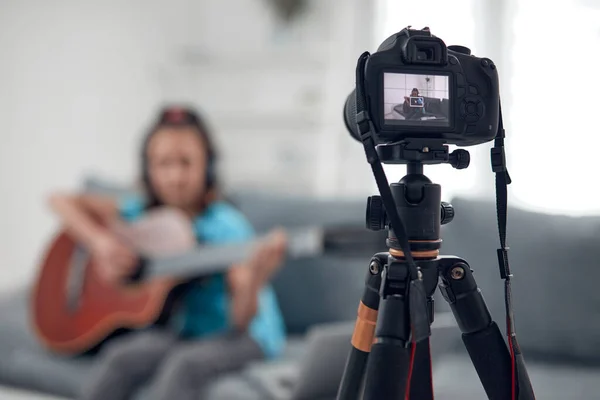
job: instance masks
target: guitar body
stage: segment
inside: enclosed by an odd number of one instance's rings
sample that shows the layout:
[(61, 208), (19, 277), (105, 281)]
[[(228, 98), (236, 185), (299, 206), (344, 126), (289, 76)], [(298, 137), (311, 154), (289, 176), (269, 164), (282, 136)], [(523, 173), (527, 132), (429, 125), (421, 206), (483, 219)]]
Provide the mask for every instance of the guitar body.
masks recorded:
[[(112, 285), (100, 279), (93, 259), (87, 255), (67, 233), (61, 232), (52, 243), (44, 259), (32, 293), (32, 321), (35, 331), (42, 343), (52, 351), (70, 355), (80, 354), (92, 349), (112, 334), (123, 329), (140, 329), (151, 325), (159, 319), (172, 290), (182, 282), (172, 278), (158, 278), (131, 283)], [(143, 243), (144, 247), (159, 249), (161, 253), (181, 251), (195, 244), (190, 223), (183, 216), (173, 214), (169, 211), (151, 216), (130, 227), (119, 227), (120, 234), (125, 236), (130, 235), (131, 242)], [(153, 246), (153, 242), (160, 241), (160, 245)], [(80, 253), (79, 262), (75, 258)]]

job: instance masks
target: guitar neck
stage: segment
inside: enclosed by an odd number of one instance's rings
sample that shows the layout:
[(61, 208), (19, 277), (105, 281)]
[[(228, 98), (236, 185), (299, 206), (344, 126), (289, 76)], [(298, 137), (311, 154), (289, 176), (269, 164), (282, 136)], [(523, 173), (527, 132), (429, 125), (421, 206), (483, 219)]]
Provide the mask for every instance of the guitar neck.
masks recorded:
[[(156, 257), (148, 259), (145, 266), (147, 275), (153, 277), (170, 277), (188, 279), (225, 272), (233, 265), (249, 259), (259, 244), (264, 239), (260, 237), (254, 240), (239, 243), (199, 246), (181, 254), (172, 256)], [(304, 228), (287, 231), (288, 240), (287, 255), (288, 259), (293, 259), (318, 255), (323, 253), (324, 249), (325, 235), (322, 228)]]

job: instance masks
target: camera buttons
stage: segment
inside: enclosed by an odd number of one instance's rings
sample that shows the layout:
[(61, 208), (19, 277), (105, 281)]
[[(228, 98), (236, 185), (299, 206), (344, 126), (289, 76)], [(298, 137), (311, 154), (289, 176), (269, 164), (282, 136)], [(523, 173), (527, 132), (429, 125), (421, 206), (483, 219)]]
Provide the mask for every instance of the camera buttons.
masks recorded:
[(469, 114), (465, 116), (465, 121), (471, 123), (477, 122), (480, 118), (480, 116), (476, 114)]
[(483, 102), (481, 101), (477, 101), (476, 105), (477, 107), (477, 114), (481, 117), (484, 115), (485, 107)]
[(462, 119), (469, 123), (473, 123), (478, 121), (484, 114), (485, 109), (484, 104), (481, 100), (475, 97), (471, 97), (464, 100), (460, 105), (460, 113)]

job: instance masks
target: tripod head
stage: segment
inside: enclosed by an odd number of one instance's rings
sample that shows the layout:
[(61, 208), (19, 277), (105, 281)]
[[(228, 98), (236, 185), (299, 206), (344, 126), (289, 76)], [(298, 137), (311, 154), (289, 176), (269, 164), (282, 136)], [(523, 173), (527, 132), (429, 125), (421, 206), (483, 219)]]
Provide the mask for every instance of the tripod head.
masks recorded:
[[(440, 226), (447, 223), (451, 222), (454, 216), (454, 210), (451, 204), (441, 201), (441, 185), (433, 183), (428, 177), (423, 174), (423, 165), (447, 163), (457, 169), (463, 169), (468, 167), (470, 160), (469, 152), (461, 148), (450, 153), (448, 147), (442, 141), (420, 140), (412, 140), (398, 143), (379, 145), (377, 151), (382, 162), (388, 164), (407, 164), (407, 173), (399, 182), (390, 184), (395, 206), (406, 227), (411, 251), (422, 252), (437, 252), (441, 246), (440, 233)], [(393, 250), (402, 250), (392, 232), (390, 221), (380, 196), (370, 196), (367, 201), (366, 220), (367, 228), (374, 231), (388, 229), (388, 247)]]
[[(422, 174), (422, 166), (425, 164), (438, 164), (447, 163), (457, 169), (463, 169), (468, 167), (470, 163), (470, 155), (468, 151), (463, 149), (457, 149), (450, 153), (448, 147), (443, 140), (419, 139), (408, 139), (401, 142), (378, 145), (376, 149), (381, 162), (385, 164), (408, 164), (408, 174), (414, 173), (418, 173)], [(413, 167), (421, 167), (416, 169)]]
[[(390, 223), (389, 219), (380, 196), (370, 196), (367, 201), (366, 222), (367, 229), (374, 231), (382, 230), (388, 228)], [(440, 208), (441, 213), (440, 222), (440, 226), (451, 222), (454, 217), (454, 208), (450, 203), (441, 201)]]

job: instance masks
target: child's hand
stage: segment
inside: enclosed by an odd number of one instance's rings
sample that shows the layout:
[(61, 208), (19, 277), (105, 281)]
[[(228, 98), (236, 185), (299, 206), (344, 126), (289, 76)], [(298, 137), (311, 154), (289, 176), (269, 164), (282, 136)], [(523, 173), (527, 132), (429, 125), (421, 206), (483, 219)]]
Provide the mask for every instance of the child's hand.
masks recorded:
[(100, 235), (94, 242), (92, 251), (97, 267), (97, 274), (108, 283), (114, 284), (130, 276), (134, 273), (137, 266), (138, 259), (134, 252), (132, 251), (114, 237), (110, 235)]
[(287, 243), (287, 236), (283, 230), (278, 229), (271, 232), (269, 236), (260, 244), (251, 259), (244, 263), (231, 269), (228, 274), (228, 280), (231, 296), (231, 314), (233, 323), (239, 330), (245, 330), (255, 316), (258, 309), (258, 298), (261, 289), (269, 280), (273, 274), (280, 266), (283, 260), (285, 254)]
[(287, 248), (287, 235), (283, 229), (274, 229), (269, 234), (264, 241), (258, 248), (254, 255), (249, 262), (254, 271), (253, 276), (256, 285), (259, 289), (266, 284), (282, 264)]

